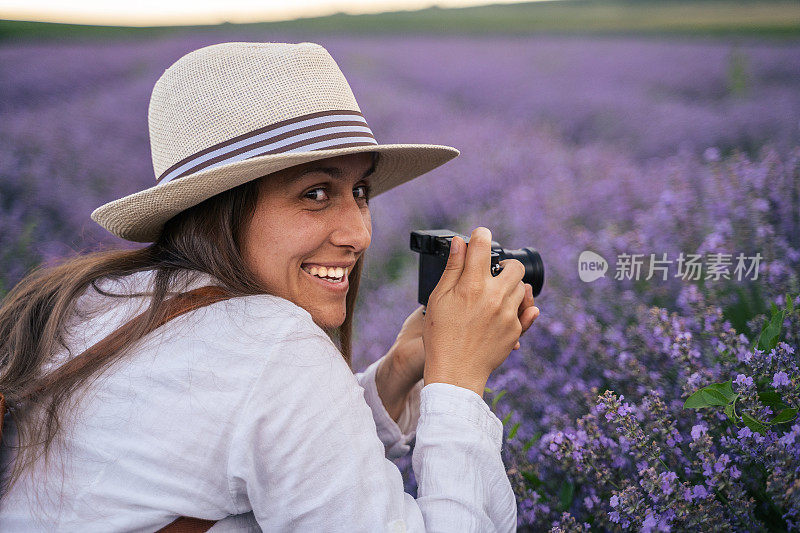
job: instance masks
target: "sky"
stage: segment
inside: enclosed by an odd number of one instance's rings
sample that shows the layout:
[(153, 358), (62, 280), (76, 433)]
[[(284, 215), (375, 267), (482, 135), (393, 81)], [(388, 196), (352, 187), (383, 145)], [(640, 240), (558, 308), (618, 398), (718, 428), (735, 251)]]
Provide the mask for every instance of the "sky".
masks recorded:
[(305, 17), (329, 15), (337, 12), (360, 13), (421, 9), (435, 5), (442, 7), (460, 7), (493, 3), (516, 3), (522, 0), (223, 0), (139, 0), (131, 1), (109, 0), (0, 0), (0, 19), (74, 23), (87, 24), (144, 26), (150, 25), (213, 24), (225, 22), (253, 22), (291, 19)]

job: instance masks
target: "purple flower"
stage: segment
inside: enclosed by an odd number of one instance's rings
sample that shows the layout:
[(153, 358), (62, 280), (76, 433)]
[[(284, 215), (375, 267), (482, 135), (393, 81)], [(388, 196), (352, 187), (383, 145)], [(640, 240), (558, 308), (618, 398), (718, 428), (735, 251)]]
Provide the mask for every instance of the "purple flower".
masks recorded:
[(703, 153), (703, 157), (705, 161), (712, 162), (716, 162), (721, 159), (721, 155), (720, 150), (716, 147), (712, 146), (705, 149)]
[(787, 432), (784, 436), (779, 439), (780, 443), (786, 446), (789, 446), (793, 444), (800, 433), (800, 424), (796, 424), (792, 426), (791, 431)]
[(619, 499), (617, 495), (613, 495), (610, 499), (610, 504), (613, 508), (617, 507), (619, 503)]
[(705, 424), (702, 423), (692, 426), (691, 435), (693, 440), (698, 440), (702, 435), (706, 433), (708, 428)]
[(734, 465), (730, 467), (730, 474), (733, 479), (739, 479), (741, 475), (741, 471)]
[(617, 413), (621, 416), (625, 416), (629, 413), (633, 412), (633, 409), (628, 402), (626, 402), (619, 406), (619, 409), (617, 409)]
[(744, 387), (749, 387), (753, 385), (753, 381), (752, 377), (746, 376), (743, 374), (738, 374), (734, 382), (738, 385)]
[(646, 517), (642, 524), (641, 533), (651, 533), (655, 527), (657, 527), (658, 523), (656, 519), (653, 514), (652, 510), (648, 509), (646, 512)]
[(613, 511), (609, 513), (609, 520), (610, 520), (615, 523), (619, 523), (620, 519), (620, 516), (618, 511)]
[(791, 383), (788, 376), (786, 372), (782, 371), (778, 371), (780, 372), (775, 373), (773, 377), (772, 386), (777, 389), (782, 386), (789, 386)]
[(670, 495), (673, 491), (672, 482), (676, 480), (677, 476), (675, 472), (670, 471), (665, 473), (660, 474), (661, 482), (661, 488), (665, 495)]
[(693, 488), (693, 494), (694, 498), (700, 499), (704, 499), (708, 497), (709, 494), (705, 486), (701, 485), (695, 485)]

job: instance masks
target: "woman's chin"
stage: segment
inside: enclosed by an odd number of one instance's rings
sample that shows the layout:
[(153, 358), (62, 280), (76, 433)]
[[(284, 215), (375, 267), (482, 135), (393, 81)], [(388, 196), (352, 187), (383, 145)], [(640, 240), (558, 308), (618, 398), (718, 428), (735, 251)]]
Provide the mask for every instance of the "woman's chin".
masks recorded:
[(340, 309), (316, 309), (312, 311), (309, 311), (314, 322), (322, 329), (332, 329), (340, 327), (344, 323), (346, 316), (346, 309), (343, 305)]

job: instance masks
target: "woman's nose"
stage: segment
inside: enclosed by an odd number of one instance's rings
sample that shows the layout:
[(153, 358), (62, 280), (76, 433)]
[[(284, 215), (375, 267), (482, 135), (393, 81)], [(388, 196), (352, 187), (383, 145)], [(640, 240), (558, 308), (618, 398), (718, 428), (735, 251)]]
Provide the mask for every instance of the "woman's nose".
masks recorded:
[(369, 247), (371, 240), (371, 222), (369, 209), (359, 205), (353, 198), (349, 201), (345, 202), (335, 215), (335, 219), (332, 224), (335, 228), (331, 235), (331, 239), (332, 243), (338, 246), (347, 246), (352, 247), (355, 253), (361, 253)]

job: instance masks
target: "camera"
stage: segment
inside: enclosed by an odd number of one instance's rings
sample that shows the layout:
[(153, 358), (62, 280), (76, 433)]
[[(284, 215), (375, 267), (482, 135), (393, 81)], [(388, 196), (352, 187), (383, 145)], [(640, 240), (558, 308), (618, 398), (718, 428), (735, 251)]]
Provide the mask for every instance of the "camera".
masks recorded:
[[(419, 269), (418, 302), (423, 305), (427, 306), (429, 296), (438, 283), (444, 271), (449, 256), (452, 237), (458, 236), (468, 243), (469, 237), (445, 229), (421, 230), (412, 231), (410, 237), (410, 249), (419, 253)], [(522, 281), (531, 285), (534, 298), (540, 294), (544, 281), (544, 266), (540, 255), (534, 248), (529, 247), (513, 250), (505, 250), (496, 241), (491, 242), (491, 262), (490, 271), (494, 277), (502, 271), (501, 261), (507, 259), (518, 259), (526, 269)]]

